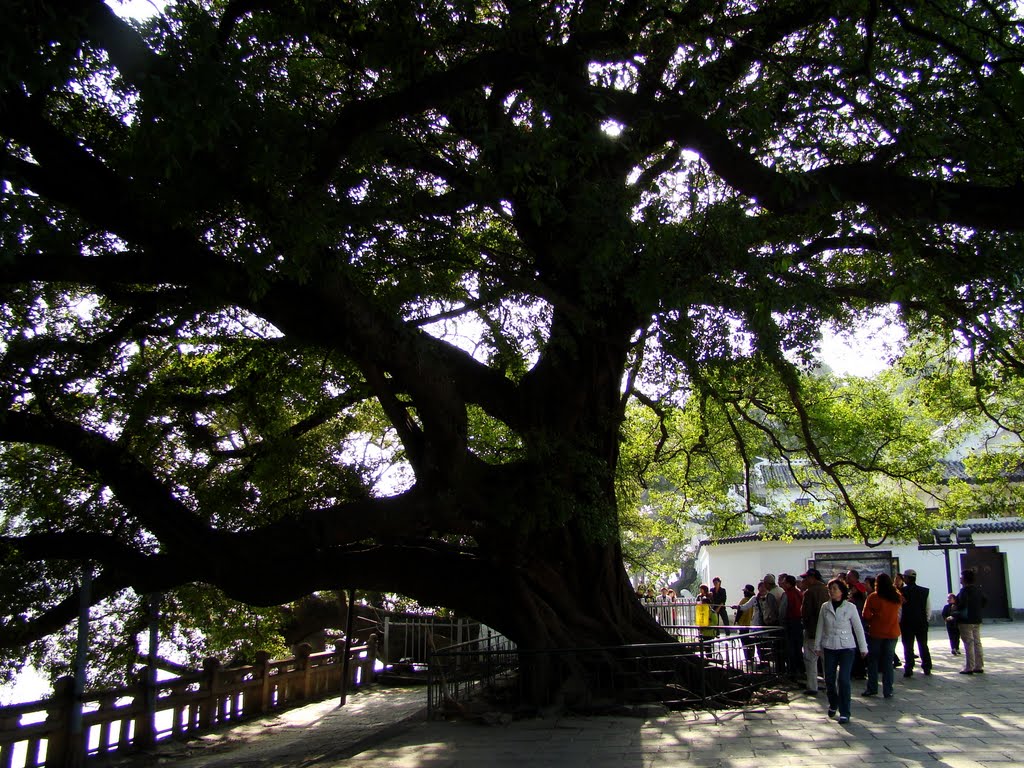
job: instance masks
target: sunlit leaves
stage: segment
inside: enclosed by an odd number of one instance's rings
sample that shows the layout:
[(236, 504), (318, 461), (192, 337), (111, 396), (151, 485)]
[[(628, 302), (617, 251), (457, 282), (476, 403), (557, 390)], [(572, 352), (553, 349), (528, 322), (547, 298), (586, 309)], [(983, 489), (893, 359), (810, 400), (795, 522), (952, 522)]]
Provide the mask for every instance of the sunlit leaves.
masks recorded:
[[(638, 445), (646, 446), (646, 462), (636, 465), (639, 479), (650, 486), (649, 499), (664, 493), (679, 521), (697, 521), (713, 538), (739, 533), (754, 523), (767, 535), (786, 537), (799, 528), (831, 530), (835, 534), (871, 540), (914, 537), (927, 523), (925, 489), (935, 489), (942, 480), (939, 461), (960, 433), (940, 431), (930, 411), (922, 405), (913, 383), (887, 373), (873, 379), (840, 378), (814, 371), (801, 377), (801, 415), (788, 392), (767, 369), (759, 369), (752, 362), (744, 366), (734, 364), (715, 379), (705, 379), (706, 395), (691, 397), (682, 409), (670, 408), (661, 434), (649, 415), (634, 421), (651, 425)], [(767, 465), (776, 467), (774, 475), (765, 475)]]
[[(237, 543), (283, 532), (303, 542), (251, 597), (333, 587), (351, 546), (407, 539), (458, 569), (460, 547), (495, 571), (558, 550), (547, 537), (570, 530), (582, 542), (579, 563), (598, 561), (581, 551), (622, 531), (631, 560), (669, 565), (696, 524), (718, 538), (756, 524), (769, 536), (825, 528), (869, 540), (911, 537), (924, 525), (940, 457), (985, 419), (1020, 433), (1021, 224), (1014, 210), (1021, 164), (1020, 12), (1016, 5), (959, 1), (917, 4), (774, 2), (535, 5), (426, 1), (407, 8), (381, 3), (287, 2), (275, 9), (216, 0), (172, 5), (148, 22), (99, 28), (79, 11), (55, 14), (46, 2), (18, 4), (2, 64), (2, 398), (10, 412), (77, 438), (79, 463), (19, 432), (1, 454), (9, 534), (51, 530), (102, 534), (140, 554), (233, 543), (240, 560), (260, 558)], [(860, 382), (811, 370), (823, 325), (849, 326), (880, 311), (950, 344), (946, 358), (912, 350), (898, 374)], [(201, 627), (228, 616), (218, 648), (246, 655), (236, 629), (250, 622), (272, 632), (273, 619), (220, 600), (212, 588), (169, 598), (190, 655)], [(70, 595), (74, 585), (40, 571), (49, 593), (33, 595), (39, 611)], [(995, 509), (1008, 468), (976, 467)], [(968, 511), (956, 483), (945, 486), (946, 508)], [(115, 457), (99, 471), (82, 449), (86, 444)], [(455, 590), (436, 569), (429, 599)], [(221, 574), (231, 595), (246, 590), (236, 573)], [(118, 467), (153, 493), (133, 495)], [(376, 513), (345, 519), (347, 501)], [(192, 536), (174, 541), (179, 522)]]
[(183, 658), (188, 666), (201, 667), (203, 659), (210, 657), (218, 658), (222, 662), (253, 663), (256, 651), (267, 651), (273, 659), (288, 656), (288, 649), (282, 644), (281, 633), (282, 613), (276, 608), (260, 609), (238, 603), (225, 597), (219, 590), (202, 585), (192, 585), (163, 596), (160, 605), (160, 619), (165, 646), (161, 652), (172, 658)]

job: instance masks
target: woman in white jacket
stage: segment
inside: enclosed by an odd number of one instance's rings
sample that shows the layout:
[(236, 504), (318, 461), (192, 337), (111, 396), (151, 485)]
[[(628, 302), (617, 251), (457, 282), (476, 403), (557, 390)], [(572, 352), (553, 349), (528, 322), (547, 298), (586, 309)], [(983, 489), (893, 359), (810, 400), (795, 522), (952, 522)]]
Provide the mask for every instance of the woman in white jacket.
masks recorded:
[(814, 649), (819, 656), (823, 656), (823, 665), (829, 709), (828, 717), (835, 717), (838, 710), (838, 723), (849, 723), (851, 709), (851, 674), (855, 653), (859, 652), (862, 657), (867, 655), (867, 644), (859, 613), (854, 605), (847, 600), (849, 587), (837, 578), (827, 583), (830, 601), (823, 604), (819, 612), (814, 643)]

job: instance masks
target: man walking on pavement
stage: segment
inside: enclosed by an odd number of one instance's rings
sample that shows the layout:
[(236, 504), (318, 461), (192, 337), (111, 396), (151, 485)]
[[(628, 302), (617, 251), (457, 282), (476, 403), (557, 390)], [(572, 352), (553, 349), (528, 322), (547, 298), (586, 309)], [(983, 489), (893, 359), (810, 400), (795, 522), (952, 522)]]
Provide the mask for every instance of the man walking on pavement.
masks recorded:
[(916, 584), (917, 572), (913, 569), (908, 569), (903, 573), (905, 583), (902, 592), (905, 599), (900, 620), (900, 629), (904, 651), (904, 677), (912, 677), (915, 664), (914, 643), (916, 639), (921, 668), (926, 676), (931, 674), (932, 662), (928, 645), (928, 626), (931, 612), (929, 589)]

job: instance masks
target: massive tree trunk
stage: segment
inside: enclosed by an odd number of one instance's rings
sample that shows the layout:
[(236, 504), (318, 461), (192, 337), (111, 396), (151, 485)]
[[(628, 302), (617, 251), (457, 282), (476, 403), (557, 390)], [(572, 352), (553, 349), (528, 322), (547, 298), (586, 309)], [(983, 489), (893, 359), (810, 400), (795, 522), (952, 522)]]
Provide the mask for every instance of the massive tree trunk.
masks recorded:
[[(496, 563), (496, 576), (483, 592), (493, 599), (482, 601), (473, 614), (515, 641), (520, 651), (520, 675), (517, 691), (519, 705), (593, 709), (615, 703), (624, 689), (644, 686), (635, 669), (622, 667), (613, 650), (603, 650), (631, 644), (668, 643), (674, 640), (638, 601), (623, 567), (619, 545), (614, 541), (597, 541), (576, 522), (531, 537), (528, 550), (514, 553), (514, 561)], [(635, 675), (631, 682), (625, 682), (627, 675)]]
[(624, 570), (618, 546), (615, 542), (597, 542), (580, 532), (577, 525), (569, 525), (545, 535), (543, 543), (535, 541), (535, 553), (518, 567), (501, 576), (502, 592), (509, 595), (507, 607), (491, 620), (509, 636), (527, 648), (566, 648), (663, 641), (667, 636), (638, 601)]

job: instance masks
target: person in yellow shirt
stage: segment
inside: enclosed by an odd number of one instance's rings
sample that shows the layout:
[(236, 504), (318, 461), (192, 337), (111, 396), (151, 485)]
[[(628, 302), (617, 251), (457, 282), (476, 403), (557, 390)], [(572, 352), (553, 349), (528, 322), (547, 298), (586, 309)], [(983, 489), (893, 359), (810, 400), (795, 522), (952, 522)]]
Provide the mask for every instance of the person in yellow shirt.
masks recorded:
[[(732, 607), (736, 610), (734, 623), (738, 626), (749, 627), (752, 621), (754, 604), (756, 603), (756, 591), (753, 585), (747, 583), (743, 589), (743, 599), (736, 605)], [(752, 670), (755, 662), (755, 642), (746, 636), (751, 630), (741, 628), (738, 632), (742, 644), (748, 670)]]

